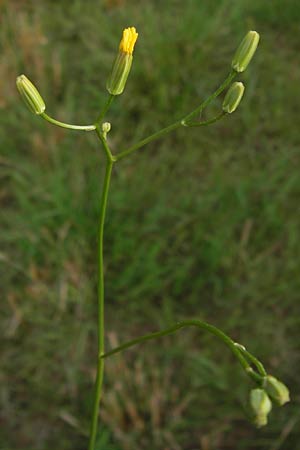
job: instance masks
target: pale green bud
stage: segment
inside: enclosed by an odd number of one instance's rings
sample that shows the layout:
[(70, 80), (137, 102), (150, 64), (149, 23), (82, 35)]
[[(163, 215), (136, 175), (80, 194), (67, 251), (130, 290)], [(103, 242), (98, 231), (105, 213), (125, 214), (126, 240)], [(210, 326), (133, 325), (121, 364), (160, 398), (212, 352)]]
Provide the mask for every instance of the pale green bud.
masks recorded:
[(249, 31), (242, 41), (237, 50), (232, 61), (232, 68), (237, 72), (243, 72), (247, 67), (251, 60), (254, 55), (258, 45), (260, 37), (256, 31)]
[(31, 82), (25, 75), (20, 75), (16, 81), (17, 88), (22, 97), (24, 101), (31, 111), (38, 115), (42, 114), (45, 111), (46, 107), (43, 99), (36, 88)]
[(106, 139), (107, 135), (107, 132), (108, 134), (111, 128), (111, 123), (107, 122), (103, 122), (105, 123), (102, 123), (102, 130), (104, 138)]
[(289, 391), (286, 385), (285, 385), (274, 377), (270, 375), (269, 375), (264, 378), (263, 387), (268, 394), (275, 402), (281, 406), (290, 401), (290, 398)]
[(106, 85), (108, 90), (110, 94), (115, 95), (120, 95), (124, 90), (126, 83), (131, 67), (133, 58), (131, 54), (125, 53), (123, 52), (119, 52), (113, 66), (112, 71)]
[(252, 409), (254, 416), (254, 422), (257, 427), (261, 427), (267, 425), (267, 417), (270, 412), (272, 408), (272, 404), (266, 392), (262, 389), (257, 388), (250, 391), (250, 405)]
[(111, 129), (111, 123), (107, 122), (104, 122), (102, 125), (102, 129), (103, 133), (108, 133)]
[(134, 46), (138, 37), (138, 34), (133, 26), (124, 30), (122, 38), (119, 47), (119, 51), (115, 61), (113, 65), (111, 73), (107, 81), (106, 87), (110, 94), (115, 95), (120, 95), (123, 91), (125, 87), (126, 83), (131, 67), (133, 58), (132, 53), (133, 55)]
[(235, 111), (237, 108), (243, 96), (245, 88), (242, 82), (234, 82), (230, 87), (225, 96), (222, 107), (223, 111), (227, 113), (231, 113)]

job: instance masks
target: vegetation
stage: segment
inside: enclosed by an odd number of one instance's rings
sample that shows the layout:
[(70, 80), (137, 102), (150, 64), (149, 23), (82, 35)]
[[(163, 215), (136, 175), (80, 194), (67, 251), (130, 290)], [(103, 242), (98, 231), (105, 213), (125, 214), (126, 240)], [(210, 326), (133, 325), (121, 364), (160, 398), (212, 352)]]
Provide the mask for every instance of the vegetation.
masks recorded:
[[(232, 357), (210, 337), (191, 330), (183, 331), (179, 339), (172, 336), (158, 342), (150, 342), (108, 360), (101, 414), (105, 427), (98, 443), (98, 450), (155, 449), (159, 450), (296, 449), (299, 442), (299, 293), (299, 136), (296, 119), (299, 108), (299, 74), (298, 53), (300, 9), (296, 0), (287, 0), (283, 11), (281, 1), (171, 1), (163, 3), (153, 0), (133, 6), (126, 0), (100, 2), (95, 9), (95, 1), (28, 2), (13, 0), (0, 2), (1, 14), (1, 174), (2, 226), (1, 277), (4, 299), (1, 305), (2, 338), (0, 449), (81, 450), (85, 445), (92, 400), (91, 393), (95, 358), (96, 273), (95, 246), (103, 161), (96, 138), (56, 129), (28, 114), (15, 89), (15, 77), (24, 72), (37, 83), (51, 113), (62, 120), (84, 123), (97, 114), (105, 96), (105, 84), (111, 65), (120, 28), (134, 24), (140, 32), (133, 68), (124, 95), (114, 103), (108, 116), (113, 125), (109, 143), (116, 151), (123, 141), (130, 143), (179, 118), (223, 80), (236, 44), (248, 29), (258, 29), (262, 43), (249, 72), (240, 77), (248, 82), (239, 113), (209, 129), (180, 130), (151, 145), (117, 167), (110, 197), (106, 230), (106, 283), (107, 345), (112, 347), (121, 341), (164, 327), (178, 319), (198, 317), (215, 323), (265, 361), (268, 369), (286, 381), (295, 401), (274, 414), (268, 427), (257, 432), (241, 415), (241, 404), (246, 407), (248, 388)], [(186, 155), (178, 165), (178, 153)]]

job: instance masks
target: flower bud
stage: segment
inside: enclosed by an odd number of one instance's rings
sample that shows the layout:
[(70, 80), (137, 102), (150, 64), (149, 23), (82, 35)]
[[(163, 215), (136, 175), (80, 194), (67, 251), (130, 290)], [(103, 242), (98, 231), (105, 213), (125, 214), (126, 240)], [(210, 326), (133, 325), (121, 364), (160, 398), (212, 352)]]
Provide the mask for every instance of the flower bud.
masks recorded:
[(281, 382), (274, 377), (269, 375), (267, 376), (266, 376), (263, 383), (263, 387), (270, 397), (277, 403), (281, 406), (290, 401), (289, 391), (287, 387)]
[(107, 122), (103, 122), (105, 123), (102, 123), (102, 129), (103, 135), (105, 139), (107, 138), (107, 134), (111, 129), (111, 123)]
[(236, 52), (232, 61), (232, 68), (237, 72), (243, 72), (247, 67), (253, 57), (258, 45), (260, 37), (256, 31), (249, 31), (239, 46)]
[(257, 427), (261, 427), (267, 424), (267, 417), (270, 412), (272, 408), (272, 404), (266, 392), (262, 389), (257, 388), (250, 391), (250, 405), (254, 414), (254, 421)]
[(111, 127), (111, 123), (109, 122), (105, 122), (103, 123), (102, 124), (102, 129), (103, 133), (108, 133), (110, 131)]
[(243, 96), (245, 88), (242, 82), (234, 82), (230, 87), (224, 99), (222, 107), (223, 111), (227, 113), (231, 113), (235, 111), (237, 108)]
[(118, 95), (122, 93), (125, 87), (126, 82), (131, 68), (133, 57), (132, 55), (134, 48), (135, 43), (138, 37), (138, 32), (137, 34), (135, 27), (124, 29), (122, 38), (120, 43), (119, 50), (118, 54), (112, 68), (112, 70), (107, 82), (107, 89), (111, 95)]
[(22, 97), (24, 101), (31, 111), (38, 115), (42, 114), (45, 110), (46, 107), (43, 99), (36, 88), (31, 82), (25, 75), (20, 75), (16, 81), (17, 88)]

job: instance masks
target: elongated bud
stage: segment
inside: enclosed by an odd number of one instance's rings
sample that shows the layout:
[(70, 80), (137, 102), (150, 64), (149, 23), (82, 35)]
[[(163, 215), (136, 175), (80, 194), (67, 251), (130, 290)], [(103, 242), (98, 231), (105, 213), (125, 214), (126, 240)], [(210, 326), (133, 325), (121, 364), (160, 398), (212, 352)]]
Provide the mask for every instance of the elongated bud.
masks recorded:
[(31, 111), (38, 115), (42, 114), (46, 108), (45, 103), (43, 99), (36, 88), (31, 82), (25, 75), (21, 75), (17, 78), (16, 83), (18, 90), (22, 97), (24, 101)]
[(119, 50), (118, 54), (112, 68), (112, 70), (107, 82), (107, 89), (111, 95), (119, 95), (123, 92), (131, 67), (133, 58), (132, 53), (133, 55), (134, 46), (138, 37), (138, 33), (134, 27), (129, 27), (131, 28), (124, 29), (122, 38), (120, 43)]
[(250, 404), (252, 411), (254, 415), (254, 421), (257, 427), (261, 427), (267, 425), (267, 417), (270, 412), (272, 408), (272, 404), (266, 392), (262, 389), (257, 388), (250, 391)]
[(266, 376), (263, 383), (263, 387), (268, 394), (275, 402), (281, 406), (290, 401), (290, 398), (289, 391), (286, 385), (285, 385), (280, 381), (275, 378), (275, 377), (269, 375), (267, 376)]
[(230, 87), (224, 99), (222, 107), (223, 111), (227, 113), (231, 113), (235, 111), (237, 108), (243, 96), (245, 88), (243, 83), (241, 82), (234, 82)]
[(232, 68), (237, 72), (244, 72), (251, 60), (254, 55), (258, 45), (260, 37), (256, 31), (249, 31), (242, 41), (237, 50), (232, 61)]

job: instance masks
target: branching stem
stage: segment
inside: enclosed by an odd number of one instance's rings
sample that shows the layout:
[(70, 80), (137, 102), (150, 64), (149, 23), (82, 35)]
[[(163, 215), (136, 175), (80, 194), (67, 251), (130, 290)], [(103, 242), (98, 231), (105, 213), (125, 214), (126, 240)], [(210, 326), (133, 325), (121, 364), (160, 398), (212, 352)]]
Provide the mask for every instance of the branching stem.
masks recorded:
[[(212, 94), (193, 111), (181, 119), (170, 125), (164, 128), (142, 140), (116, 155), (115, 157), (117, 161), (123, 159), (144, 146), (149, 143), (157, 139), (182, 126), (189, 126), (189, 122), (202, 112), (207, 106), (225, 90), (236, 76), (236, 72), (232, 69), (229, 74), (225, 80), (216, 91)], [(208, 125), (215, 122), (214, 118), (213, 121), (202, 122), (202, 125)], [(198, 122), (197, 126), (201, 125), (201, 122)], [(223, 115), (223, 113), (221, 117), (217, 116), (219, 120)], [(190, 126), (195, 126), (195, 122), (194, 124)]]

